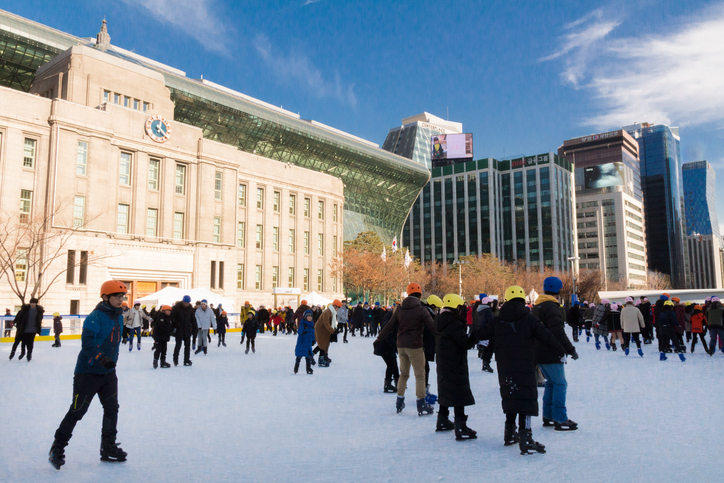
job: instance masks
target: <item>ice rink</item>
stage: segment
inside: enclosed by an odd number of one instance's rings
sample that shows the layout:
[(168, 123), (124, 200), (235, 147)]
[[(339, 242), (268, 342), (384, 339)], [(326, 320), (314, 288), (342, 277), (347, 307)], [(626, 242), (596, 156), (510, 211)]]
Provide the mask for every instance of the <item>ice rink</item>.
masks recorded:
[[(129, 455), (127, 463), (113, 464), (99, 462), (101, 407), (96, 397), (66, 450), (66, 465), (58, 472), (46, 461), (53, 434), (71, 401), (73, 372), (81, 341), (64, 341), (61, 349), (50, 348), (50, 342), (37, 342), (32, 362), (8, 360), (10, 344), (0, 344), (0, 413), (3, 417), (0, 440), (0, 481), (484, 481), (722, 481), (721, 447), (724, 424), (724, 355), (719, 351), (712, 359), (700, 349), (682, 364), (676, 356), (660, 363), (654, 346), (644, 346), (645, 357), (595, 350), (592, 343), (576, 343), (581, 359), (567, 363), (569, 417), (581, 425), (577, 432), (558, 432), (542, 427), (540, 417), (533, 420), (533, 437), (547, 446), (547, 454), (520, 456), (517, 446), (503, 447), (503, 419), (496, 375), (481, 373), (476, 351), (469, 351), (471, 385), (478, 404), (467, 409), (470, 427), (478, 431), (478, 440), (456, 442), (452, 433), (434, 433), (435, 416), (417, 417), (412, 383), (407, 395), (407, 407), (401, 415), (395, 413), (395, 395), (382, 393), (384, 362), (372, 354), (372, 338), (351, 338), (349, 344), (331, 344), (332, 367), (315, 369), (314, 375), (292, 374), (295, 337), (259, 335), (256, 354), (245, 355), (239, 345), (239, 333), (229, 333), (226, 348), (217, 348), (215, 337), (207, 355), (193, 356), (194, 366), (152, 370), (151, 338), (144, 338), (141, 352), (121, 350), (118, 367), (120, 413), (118, 439)], [(434, 363), (430, 380), (436, 393)]]

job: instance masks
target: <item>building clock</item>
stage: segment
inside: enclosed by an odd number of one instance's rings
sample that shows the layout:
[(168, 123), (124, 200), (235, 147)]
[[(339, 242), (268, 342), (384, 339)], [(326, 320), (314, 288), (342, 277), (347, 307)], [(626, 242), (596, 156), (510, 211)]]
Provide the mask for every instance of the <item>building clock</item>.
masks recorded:
[(159, 115), (155, 115), (148, 118), (145, 124), (145, 131), (152, 140), (159, 143), (165, 142), (169, 137), (171, 130), (168, 121)]

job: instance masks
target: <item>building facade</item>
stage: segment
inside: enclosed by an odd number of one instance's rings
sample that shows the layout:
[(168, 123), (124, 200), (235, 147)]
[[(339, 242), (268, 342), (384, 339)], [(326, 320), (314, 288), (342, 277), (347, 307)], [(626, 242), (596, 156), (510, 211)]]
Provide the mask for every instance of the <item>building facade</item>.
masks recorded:
[(686, 246), (684, 242), (684, 202), (681, 179), (681, 169), (680, 140), (678, 128), (661, 125), (652, 125), (648, 123), (641, 123), (623, 128), (636, 139), (639, 146), (641, 180), (644, 198), (647, 242), (648, 265), (650, 269), (670, 275), (673, 288), (687, 288), (687, 263)]
[[(273, 287), (298, 288), (303, 294), (315, 290), (330, 298), (342, 296), (342, 286), (331, 266), (343, 243), (344, 184), (340, 178), (262, 156), (208, 138), (202, 128), (177, 121), (170, 91), (161, 73), (97, 47), (74, 45), (38, 68), (29, 93), (0, 86), (0, 215), (5, 223), (31, 224), (49, 220), (51, 230), (71, 234), (59, 257), (53, 261), (44, 279), (68, 269), (42, 301), (48, 311), (88, 313), (98, 301), (98, 286), (110, 277), (128, 282), (131, 300), (169, 285), (185, 288), (207, 288), (233, 301), (271, 304)], [(16, 262), (16, 280), (34, 277), (27, 257)], [(0, 302), (11, 308), (18, 302), (3, 281)]]
[(462, 133), (462, 123), (448, 121), (428, 113), (423, 113), (403, 119), (401, 126), (393, 128), (389, 131), (383, 144), (382, 149), (413, 160), (416, 163), (431, 169), (432, 165), (431, 152), (431, 141), (433, 136), (437, 134), (457, 134)]
[(501, 161), (489, 158), (433, 168), (431, 181), (422, 191), (414, 205), (403, 230), (402, 243), (410, 248), (411, 253), (423, 262), (453, 261), (463, 256), (490, 253), (502, 260), (522, 262), (531, 267), (546, 267), (564, 271), (570, 269), (569, 258), (575, 257), (576, 249), (573, 196), (573, 175), (571, 165), (552, 153)]
[(647, 280), (646, 242), (643, 197), (639, 169), (638, 146), (637, 141), (622, 129), (568, 140), (559, 149), (559, 155), (575, 166), (576, 217), (579, 264), (580, 268), (601, 270), (607, 281), (622, 281), (628, 286), (645, 285)]

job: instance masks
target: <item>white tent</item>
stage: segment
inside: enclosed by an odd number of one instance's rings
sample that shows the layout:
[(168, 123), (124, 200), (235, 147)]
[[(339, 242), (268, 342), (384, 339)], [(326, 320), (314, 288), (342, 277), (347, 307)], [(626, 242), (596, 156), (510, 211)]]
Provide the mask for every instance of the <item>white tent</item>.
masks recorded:
[(192, 303), (198, 300), (206, 299), (209, 303), (217, 307), (220, 303), (227, 312), (234, 312), (235, 307), (233, 300), (218, 295), (208, 290), (198, 288), (196, 289), (184, 289), (168, 286), (159, 291), (136, 300), (147, 305), (172, 305), (181, 300), (186, 295), (190, 295)]
[(314, 291), (308, 294), (305, 298), (309, 306), (317, 305), (320, 306), (326, 306), (332, 303), (332, 300), (325, 297)]

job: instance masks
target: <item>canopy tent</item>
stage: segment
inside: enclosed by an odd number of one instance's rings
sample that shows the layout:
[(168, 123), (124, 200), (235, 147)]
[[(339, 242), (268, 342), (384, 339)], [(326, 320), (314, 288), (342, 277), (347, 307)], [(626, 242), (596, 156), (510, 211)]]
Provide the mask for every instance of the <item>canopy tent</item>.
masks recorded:
[(206, 289), (184, 289), (168, 286), (159, 291), (136, 300), (147, 305), (172, 305), (181, 300), (186, 295), (190, 295), (192, 303), (205, 299), (216, 307), (218, 307), (220, 303), (224, 309), (228, 311), (234, 311), (234, 300), (220, 296)]
[(308, 294), (305, 298), (309, 306), (317, 305), (320, 306), (326, 306), (332, 303), (332, 300), (325, 297), (314, 291)]

